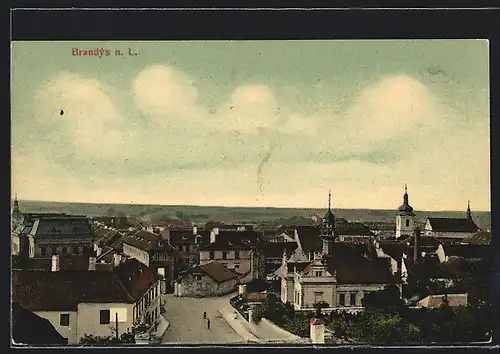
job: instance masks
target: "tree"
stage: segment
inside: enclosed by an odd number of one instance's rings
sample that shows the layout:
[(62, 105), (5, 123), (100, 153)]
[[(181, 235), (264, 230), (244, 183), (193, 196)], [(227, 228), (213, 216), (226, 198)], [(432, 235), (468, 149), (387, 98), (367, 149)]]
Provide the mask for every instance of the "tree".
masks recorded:
[(401, 297), (400, 291), (398, 287), (393, 285), (388, 285), (382, 290), (372, 292), (364, 296), (362, 300), (362, 303), (366, 310), (380, 310), (384, 312), (393, 313), (399, 313), (404, 307), (404, 302)]

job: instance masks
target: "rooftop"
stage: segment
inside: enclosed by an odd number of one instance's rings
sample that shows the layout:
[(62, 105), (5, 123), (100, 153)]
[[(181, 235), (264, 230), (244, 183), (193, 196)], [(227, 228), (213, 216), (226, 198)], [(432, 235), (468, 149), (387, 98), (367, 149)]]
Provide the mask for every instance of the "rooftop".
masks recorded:
[(473, 221), (466, 218), (447, 218), (429, 217), (428, 220), (433, 232), (454, 232), (458, 233), (463, 232), (465, 233), (476, 232), (479, 230), (477, 226)]

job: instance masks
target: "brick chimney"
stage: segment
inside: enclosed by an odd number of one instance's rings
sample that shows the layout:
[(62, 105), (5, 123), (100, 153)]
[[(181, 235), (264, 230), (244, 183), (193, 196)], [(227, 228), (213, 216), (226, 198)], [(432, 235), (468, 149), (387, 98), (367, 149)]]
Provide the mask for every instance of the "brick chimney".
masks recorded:
[(414, 262), (417, 262), (420, 257), (420, 251), (419, 253), (420, 247), (420, 241), (421, 231), (419, 227), (416, 227), (414, 231)]
[(59, 255), (54, 255), (52, 256), (51, 271), (56, 272), (60, 270), (60, 260)]
[(91, 271), (95, 271), (96, 269), (96, 258), (94, 257), (89, 257), (89, 265), (88, 270)]

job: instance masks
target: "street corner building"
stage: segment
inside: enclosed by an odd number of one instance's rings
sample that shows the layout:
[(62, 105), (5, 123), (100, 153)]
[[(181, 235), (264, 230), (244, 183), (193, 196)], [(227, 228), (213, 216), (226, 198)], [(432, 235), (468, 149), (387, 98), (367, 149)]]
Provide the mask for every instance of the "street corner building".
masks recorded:
[(140, 324), (152, 324), (160, 314), (160, 276), (152, 269), (133, 259), (125, 261), (110, 271), (97, 271), (91, 262), (87, 270), (68, 270), (60, 269), (57, 255), (53, 260), (51, 270), (13, 269), (12, 276), (12, 301), (37, 315), (49, 321), (59, 334), (67, 340), (68, 344), (78, 344), (81, 339), (87, 335), (106, 337), (132, 332), (135, 327)]
[(210, 261), (210, 262), (195, 266), (185, 271), (180, 276), (175, 284), (175, 295), (181, 297), (215, 297), (225, 295), (235, 291), (237, 286), (239, 283), (239, 275), (216, 261)]

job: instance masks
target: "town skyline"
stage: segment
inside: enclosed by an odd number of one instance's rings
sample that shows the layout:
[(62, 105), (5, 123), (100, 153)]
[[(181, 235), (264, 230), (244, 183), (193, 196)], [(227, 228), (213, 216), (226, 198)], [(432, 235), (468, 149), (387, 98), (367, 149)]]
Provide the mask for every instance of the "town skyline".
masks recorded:
[[(337, 209), (396, 209), (401, 203), (406, 182), (411, 204), (417, 211), (465, 211), (469, 199), (472, 211), (490, 211), (489, 96), (488, 42), (480, 40), (395, 40), (387, 41), (105, 42), (12, 42), (12, 192), (22, 200), (117, 204), (186, 205), (236, 207), (327, 208), (328, 189), (332, 189), (332, 208)], [(72, 49), (110, 48), (110, 57), (74, 56)], [(129, 49), (138, 55), (114, 57), (115, 48)]]

